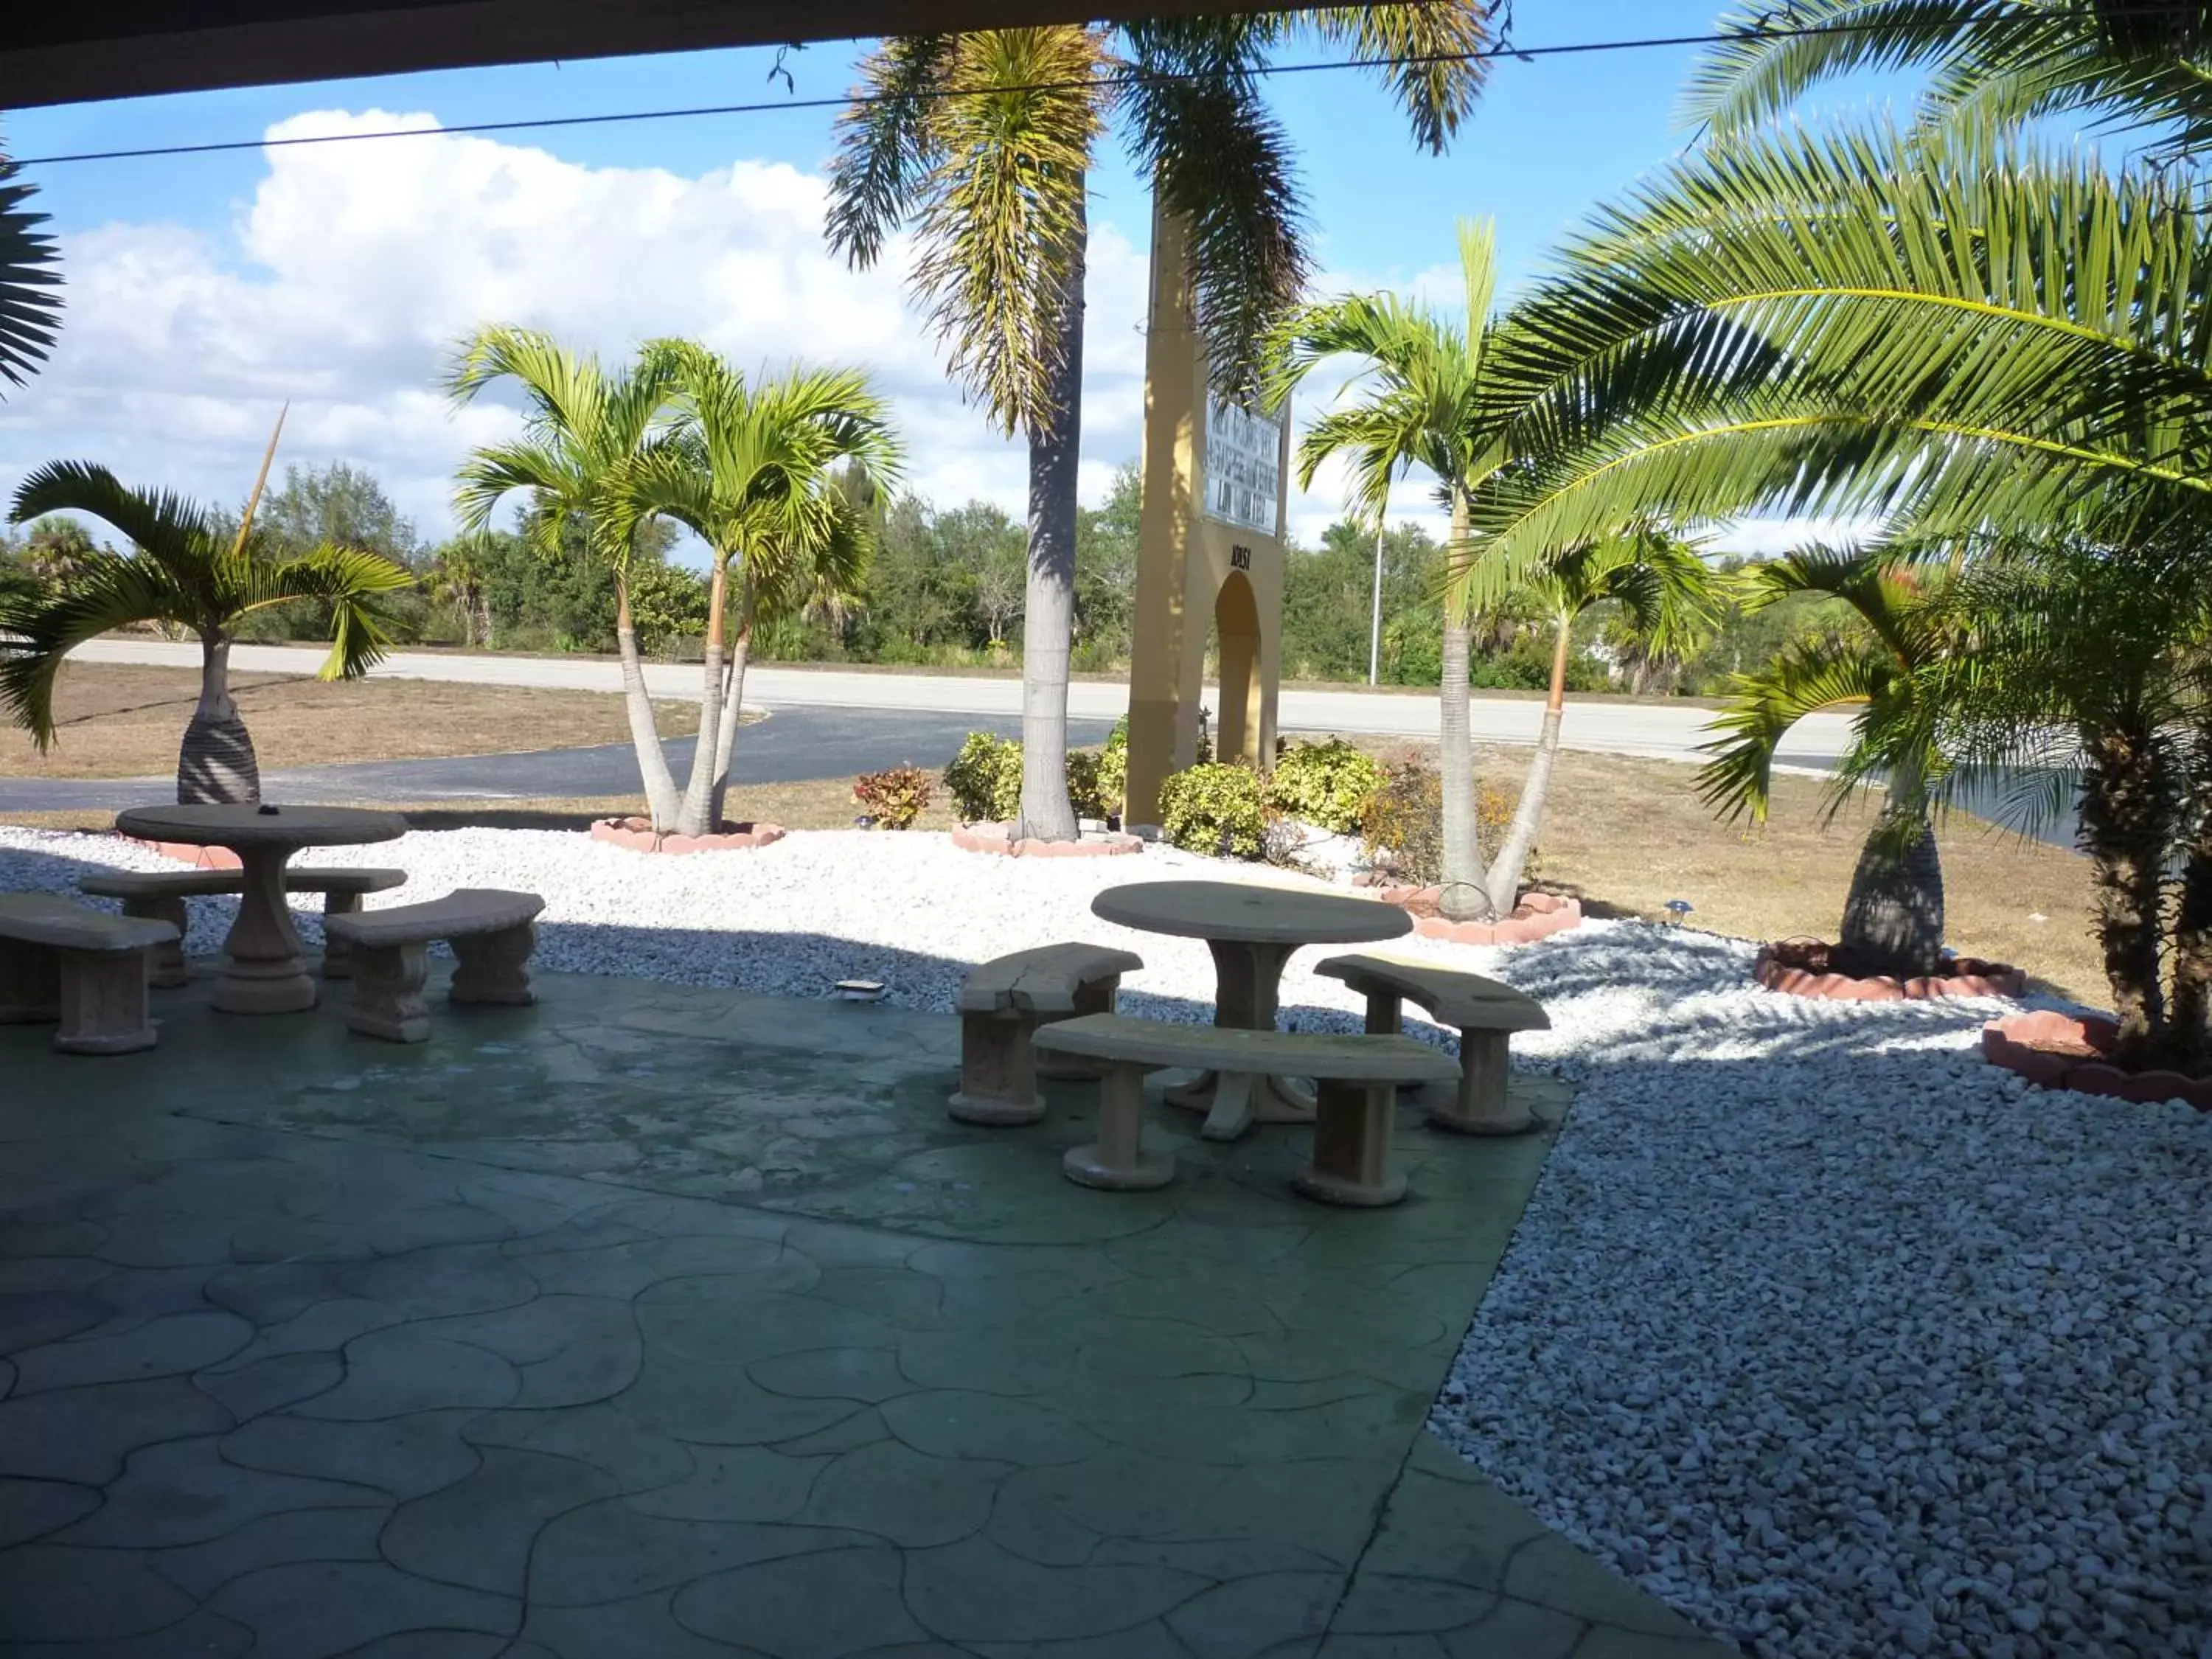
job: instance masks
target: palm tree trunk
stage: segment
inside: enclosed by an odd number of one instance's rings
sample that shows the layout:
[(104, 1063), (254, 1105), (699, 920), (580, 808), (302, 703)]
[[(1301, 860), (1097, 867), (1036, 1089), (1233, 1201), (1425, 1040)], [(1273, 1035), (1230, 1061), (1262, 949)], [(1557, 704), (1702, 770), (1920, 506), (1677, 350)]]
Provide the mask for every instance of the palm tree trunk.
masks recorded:
[(738, 619), (733, 647), (725, 671), (726, 686), (718, 730), (710, 801), (710, 824), (718, 830), (724, 823), (734, 739), (741, 720), (744, 684), (754, 630), (755, 590), (749, 573), (741, 584)]
[(1945, 928), (1945, 898), (1939, 848), (1930, 823), (1916, 794), (1903, 800), (1893, 796), (1866, 840), (1848, 891), (1838, 941), (1850, 974), (1909, 978), (1928, 974), (1939, 961)]
[(258, 761), (247, 728), (240, 715), (228, 684), (228, 665), (231, 640), (218, 627), (202, 629), (203, 660), (201, 692), (181, 744), (177, 775), (177, 797), (179, 804), (253, 804), (260, 800)]
[(701, 708), (690, 771), (678, 818), (678, 833), (694, 836), (712, 833), (719, 825), (710, 815), (725, 685), (725, 615), (727, 596), (727, 556), (718, 552), (714, 558), (710, 576), (707, 629), (703, 656)]
[(2092, 738), (2082, 783), (2078, 842), (2092, 866), (2093, 912), (2118, 1028), (2121, 1056), (2138, 1060), (2154, 1055), (2166, 1040), (2166, 1015), (2159, 975), (2162, 865), (2168, 813), (2165, 760), (2154, 735), (2110, 731)]
[(652, 824), (656, 831), (668, 831), (676, 821), (680, 803), (659, 740), (637, 644), (626, 575), (617, 574), (617, 635), (628, 720)]
[[(1438, 905), (1444, 916), (1455, 921), (1484, 919), (1495, 914), (1480, 860), (1476, 831), (1476, 790), (1472, 746), (1469, 671), (1474, 630), (1449, 599), (1446, 603), (1441, 650), (1439, 775), (1442, 816), (1442, 890)], [(1455, 550), (1465, 546), (1468, 508), (1462, 494), (1454, 489), (1451, 544)]]
[(1073, 632), (1083, 350), (1085, 223), (1079, 191), (1066, 286), (1060, 298), (1048, 418), (1030, 432), (1029, 550), (1024, 635), (1023, 775), (1020, 809), (1013, 837), (1061, 842), (1077, 840), (1079, 829), (1066, 784), (1066, 715)]
[(2173, 937), (2170, 1018), (2173, 1055), (2184, 1068), (2196, 1073), (2212, 1066), (2212, 827), (2201, 804), (2196, 816), (2197, 830), (2186, 847)]
[(1547, 697), (1535, 749), (1506, 837), (1490, 868), (1486, 885), (1499, 911), (1510, 911), (1517, 903), (1523, 870), (1543, 820), (1559, 747), (1567, 670), (1571, 653), (1571, 617), (1559, 621)]

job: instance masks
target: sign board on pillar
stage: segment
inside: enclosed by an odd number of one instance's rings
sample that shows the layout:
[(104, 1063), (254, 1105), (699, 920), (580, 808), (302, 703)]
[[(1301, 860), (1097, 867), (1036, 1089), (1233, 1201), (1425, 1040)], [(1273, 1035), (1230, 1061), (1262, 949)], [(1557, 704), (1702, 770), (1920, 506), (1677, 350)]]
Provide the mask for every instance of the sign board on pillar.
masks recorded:
[[(1143, 459), (1143, 507), (1133, 637), (1126, 818), (1132, 824), (1158, 822), (1158, 792), (1166, 775), (1195, 761), (1201, 707), (1213, 708), (1216, 758), (1271, 764), (1276, 729), (1284, 576), (1282, 538), (1289, 466), (1289, 410), (1273, 416), (1214, 395), (1188, 274), (1184, 226), (1154, 211)], [(1218, 658), (1218, 699), (1206, 687), (1208, 657)]]

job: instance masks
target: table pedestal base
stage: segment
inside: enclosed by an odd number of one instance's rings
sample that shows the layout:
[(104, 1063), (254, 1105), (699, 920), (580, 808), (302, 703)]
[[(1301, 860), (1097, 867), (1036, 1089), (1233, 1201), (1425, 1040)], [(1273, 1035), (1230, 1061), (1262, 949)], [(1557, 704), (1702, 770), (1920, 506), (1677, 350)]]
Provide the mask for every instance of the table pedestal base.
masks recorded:
[(243, 886), (240, 912), (225, 945), (226, 969), (210, 999), (213, 1007), (228, 1013), (252, 1015), (294, 1012), (314, 1008), (319, 1000), (317, 982), (307, 973), (300, 939), (293, 926), (284, 887), (284, 869), (295, 848), (289, 846), (248, 845), (239, 848)]
[(1172, 1106), (1207, 1115), (1200, 1131), (1202, 1138), (1218, 1141), (1236, 1140), (1256, 1123), (1312, 1124), (1315, 1112), (1314, 1095), (1303, 1083), (1289, 1078), (1208, 1072), (1189, 1085), (1167, 1091), (1164, 1097)]

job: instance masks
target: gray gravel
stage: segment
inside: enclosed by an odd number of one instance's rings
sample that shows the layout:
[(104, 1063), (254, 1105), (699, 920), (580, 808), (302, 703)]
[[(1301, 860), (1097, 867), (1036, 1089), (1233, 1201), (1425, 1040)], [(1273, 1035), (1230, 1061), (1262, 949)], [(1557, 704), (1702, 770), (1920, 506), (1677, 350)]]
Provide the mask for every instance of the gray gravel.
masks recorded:
[[(1761, 1655), (2212, 1656), (2212, 1121), (2180, 1105), (2146, 1107), (2033, 1090), (1978, 1061), (1974, 1033), (2000, 1004), (1820, 1005), (1751, 989), (1748, 946), (1676, 930), (1595, 923), (1539, 946), (1492, 952), (1406, 939), (1390, 946), (1510, 979), (1546, 1001), (1555, 1029), (1516, 1042), (1524, 1063), (1557, 1067), (1578, 1082), (1577, 1102), (1432, 1416), (1432, 1427), (1538, 1515), (1717, 1632)], [(881, 978), (902, 1005), (947, 1011), (969, 963), (1068, 936), (1127, 945), (1146, 959), (1126, 1000), (1136, 1012), (1206, 1018), (1214, 976), (1202, 944), (1122, 933), (1088, 913), (1101, 885), (1178, 874), (1272, 879), (1154, 847), (1134, 859), (1018, 861), (960, 853), (940, 836), (804, 835), (752, 854), (647, 860), (572, 836), (471, 830), (307, 857), (405, 866), (410, 884), (370, 903), (399, 903), (461, 885), (523, 885), (546, 895), (543, 965), (817, 996), (840, 977)], [(162, 867), (153, 856), (112, 840), (0, 829), (0, 886), (64, 888), (87, 862)], [(1358, 1000), (1307, 969), (1319, 951), (1294, 961), (1283, 990), (1292, 1023), (1358, 1029)], [(191, 949), (218, 949), (228, 906), (198, 903)]]

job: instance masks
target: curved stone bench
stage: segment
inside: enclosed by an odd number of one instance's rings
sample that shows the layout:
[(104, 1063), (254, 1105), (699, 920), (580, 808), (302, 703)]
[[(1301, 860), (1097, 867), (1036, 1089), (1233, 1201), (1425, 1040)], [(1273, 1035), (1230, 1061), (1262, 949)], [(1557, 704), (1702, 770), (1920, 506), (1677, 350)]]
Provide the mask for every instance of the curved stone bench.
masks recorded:
[(1389, 1165), (1397, 1085), (1450, 1079), (1458, 1065), (1441, 1050), (1404, 1036), (1345, 1036), (1176, 1024), (1101, 1013), (1041, 1026), (1033, 1037), (1037, 1048), (1097, 1060), (1109, 1068), (1102, 1089), (1098, 1142), (1073, 1149), (1063, 1157), (1064, 1174), (1079, 1183), (1109, 1189), (1155, 1188), (1173, 1179), (1173, 1158), (1141, 1148), (1145, 1075), (1170, 1067), (1311, 1078), (1317, 1085), (1313, 1160), (1293, 1178), (1297, 1191), (1327, 1202), (1367, 1206), (1393, 1204), (1404, 1196), (1406, 1177)]
[(1046, 1113), (1036, 1085), (1039, 1075), (1085, 1078), (1098, 1076), (1096, 1068), (1077, 1064), (1040, 1069), (1032, 1048), (1034, 1032), (1042, 1024), (1085, 1015), (1113, 1012), (1121, 975), (1142, 969), (1142, 958), (1125, 951), (1074, 942), (1039, 947), (994, 959), (973, 969), (964, 984), (957, 1006), (963, 1023), (961, 1087), (948, 1098), (948, 1114), (957, 1121), (995, 1127), (1036, 1123)]
[[(161, 872), (111, 871), (81, 877), (76, 885), (87, 895), (120, 899), (125, 915), (171, 923), (179, 933), (177, 943), (155, 948), (149, 957), (150, 983), (160, 988), (180, 987), (188, 981), (181, 940), (189, 923), (185, 901), (190, 897), (239, 895), (244, 889), (241, 870), (190, 868)], [(392, 890), (405, 883), (406, 872), (397, 869), (287, 867), (284, 882), (287, 891), (323, 893), (326, 930), (323, 975), (332, 981), (352, 976), (349, 947), (327, 935), (327, 922), (331, 916), (357, 913), (363, 894)]]
[(536, 1000), (527, 966), (535, 942), (534, 920), (544, 906), (539, 895), (498, 890), (459, 890), (434, 901), (332, 917), (325, 925), (332, 937), (343, 939), (354, 951), (355, 995), (348, 1027), (364, 1035), (401, 1042), (425, 1042), (429, 1035), (429, 1009), (423, 994), (428, 944), (441, 940), (451, 944), (459, 963), (448, 994), (449, 1005), (528, 1006)]
[(1409, 1000), (1428, 1012), (1437, 1023), (1459, 1030), (1461, 1053), (1458, 1090), (1452, 1099), (1432, 1105), (1427, 1115), (1431, 1126), (1462, 1133), (1498, 1136), (1521, 1133), (1538, 1126), (1539, 1119), (1509, 1100), (1510, 1033), (1549, 1029), (1551, 1022), (1540, 1005), (1508, 985), (1474, 974), (1371, 955), (1354, 954), (1325, 959), (1313, 971), (1340, 981), (1368, 998), (1367, 1029), (1370, 1033), (1395, 1034), (1402, 1030), (1401, 1001)]
[(118, 1054), (152, 1048), (158, 1036), (149, 1016), (147, 952), (176, 941), (179, 931), (168, 922), (108, 915), (51, 893), (0, 893), (0, 1023), (59, 1023), (53, 1046), (66, 1054)]

